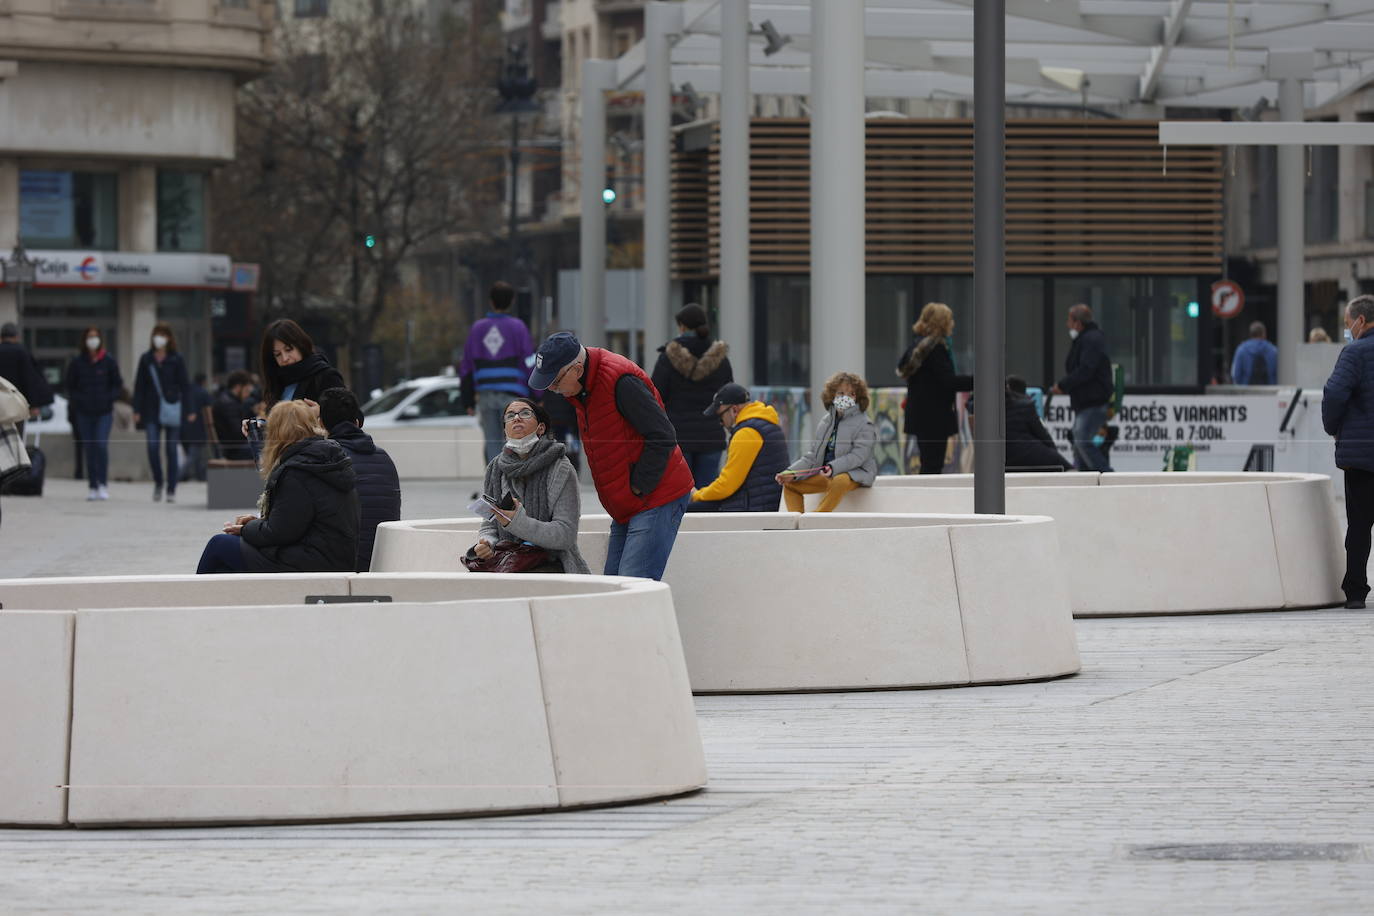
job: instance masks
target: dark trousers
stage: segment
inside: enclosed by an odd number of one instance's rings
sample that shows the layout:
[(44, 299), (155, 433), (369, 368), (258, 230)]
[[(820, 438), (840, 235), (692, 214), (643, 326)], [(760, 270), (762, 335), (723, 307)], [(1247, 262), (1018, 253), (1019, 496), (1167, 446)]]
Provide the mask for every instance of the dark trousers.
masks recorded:
[(1371, 529), (1374, 525), (1374, 472), (1360, 469), (1349, 468), (1344, 470), (1344, 491), (1348, 526), (1345, 541), (1347, 568), (1342, 584), (1342, 589), (1348, 600), (1364, 600), (1370, 591), (1367, 579), (1367, 569), (1371, 548)]
[(198, 565), (197, 574), (239, 573), (244, 571), (245, 565), (242, 553), (242, 542), (239, 536), (227, 534), (217, 534), (208, 541)]
[(178, 454), (177, 450), (180, 431), (179, 426), (162, 426), (153, 420), (145, 420), (145, 428), (148, 458), (155, 484), (161, 488), (164, 482), (163, 469), (159, 456), (160, 445), (165, 439), (165, 449), (167, 461), (167, 471), (166, 484), (168, 493), (174, 493), (179, 479)]
[(684, 449), (683, 455), (691, 471), (696, 488), (701, 489), (711, 484), (717, 477), (721, 468), (721, 458), (724, 450), (719, 449), (708, 451), (691, 451)]
[(917, 443), (920, 460), (919, 473), (923, 475), (928, 474), (942, 474), (947, 449), (948, 437), (937, 439), (917, 439)]

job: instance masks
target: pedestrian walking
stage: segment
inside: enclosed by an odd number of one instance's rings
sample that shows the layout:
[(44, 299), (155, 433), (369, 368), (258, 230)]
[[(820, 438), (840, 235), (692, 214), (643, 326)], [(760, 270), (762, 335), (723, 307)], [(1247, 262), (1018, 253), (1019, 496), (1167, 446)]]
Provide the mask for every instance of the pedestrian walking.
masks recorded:
[(840, 372), (828, 379), (822, 391), (821, 400), (826, 413), (818, 425), (814, 442), (802, 456), (776, 478), (783, 488), (783, 496), (787, 511), (804, 513), (804, 494), (823, 493), (817, 512), (834, 512), (846, 494), (860, 487), (871, 487), (878, 473), (875, 455), (876, 427), (866, 412), (870, 402), (868, 386), (863, 378), (854, 373)]
[(1364, 608), (1369, 590), (1367, 568), (1371, 546), (1371, 529), (1374, 525), (1374, 296), (1364, 295), (1351, 300), (1346, 307), (1344, 318), (1346, 345), (1341, 351), (1334, 368), (1323, 389), (1322, 420), (1325, 431), (1335, 437), (1335, 464), (1343, 470), (1347, 528), (1345, 542), (1347, 562), (1342, 587), (1348, 608)]
[(363, 431), (364, 418), (356, 396), (348, 388), (338, 387), (321, 392), (319, 403), (321, 424), (329, 437), (343, 447), (351, 459), (356, 477), (356, 487), (360, 504), (360, 520), (355, 568), (359, 573), (370, 570), (377, 526), (383, 522), (394, 521), (400, 519), (402, 498), (397, 468), (388, 453), (376, 445), (372, 437)]
[(1076, 304), (1068, 310), (1067, 325), (1072, 344), (1065, 363), (1065, 376), (1051, 389), (1054, 394), (1068, 394), (1074, 415), (1072, 438), (1076, 466), (1080, 471), (1112, 471), (1105, 455), (1093, 439), (1107, 422), (1107, 407), (1113, 391), (1112, 369), (1105, 335), (1093, 319), (1092, 310), (1085, 304)]
[(166, 464), (165, 491), (167, 503), (174, 503), (177, 485), (180, 478), (178, 447), (182, 424), (187, 421), (189, 406), (187, 395), (191, 385), (184, 360), (177, 351), (174, 333), (167, 323), (156, 324), (150, 335), (150, 348), (140, 357), (133, 392), (134, 423), (145, 431), (148, 459), (154, 482), (153, 501), (162, 501), (164, 494), (163, 466), (159, 454), (161, 445), (165, 442)]
[(713, 411), (708, 410), (716, 393), (733, 379), (726, 341), (712, 338), (704, 309), (696, 303), (689, 303), (676, 314), (679, 336), (659, 348), (660, 353), (650, 378), (660, 395), (697, 488), (705, 488), (718, 476), (726, 435)]
[(575, 411), (586, 460), (601, 503), (613, 520), (604, 574), (662, 579), (692, 487), (692, 478), (659, 395), (648, 376), (633, 361), (605, 349), (584, 347), (572, 333), (559, 332), (546, 339), (537, 352), (528, 385), (535, 390), (549, 389), (567, 398)]
[(508, 313), (515, 299), (515, 289), (506, 282), (496, 282), (489, 291), (490, 310), (485, 317), (475, 322), (466, 338), (463, 357), (460, 367), (462, 401), (469, 415), (477, 414), (484, 435), (486, 460), (490, 462), (501, 452), (504, 440), (503, 410), (512, 396), (528, 397), (530, 393), (526, 380), (529, 374), (533, 345), (528, 327), (521, 319)]
[(256, 516), (239, 516), (206, 544), (196, 573), (351, 572), (355, 569), (359, 523), (359, 499), (355, 488), (356, 476), (350, 457), (338, 443), (326, 437), (315, 408), (300, 400), (282, 400), (270, 411), (266, 425), (261, 473), (266, 481)]
[(312, 339), (297, 323), (289, 319), (281, 319), (270, 323), (264, 332), (260, 349), (260, 363), (263, 379), (263, 395), (268, 411), (278, 402), (284, 400), (305, 399), (317, 401), (320, 394), (326, 389), (346, 386), (341, 373), (316, 349)]
[(85, 467), (88, 486), (88, 500), (108, 500), (109, 437), (113, 422), (113, 405), (121, 390), (123, 383), (118, 364), (105, 348), (103, 333), (97, 327), (88, 327), (82, 335), (83, 349), (70, 361), (66, 374), (66, 387), (69, 411), (85, 458)]
[(577, 545), (580, 516), (580, 493), (576, 474), (566, 455), (566, 446), (549, 435), (550, 419), (546, 409), (531, 399), (519, 398), (509, 401), (503, 413), (506, 438), (502, 453), (487, 466), (482, 493), (491, 504), (480, 530), (479, 539), (468, 552), (468, 568), (490, 566), (496, 571), (518, 571), (586, 574), (590, 571)]
[(941, 474), (944, 467), (949, 437), (958, 432), (958, 420), (954, 406), (956, 392), (972, 390), (972, 377), (956, 375), (950, 340), (955, 326), (952, 310), (944, 303), (932, 302), (925, 305), (912, 329), (916, 337), (898, 362), (897, 373), (907, 384), (904, 426), (907, 437), (916, 441), (920, 460), (919, 474)]
[(727, 383), (717, 392), (705, 412), (715, 417), (722, 426), (730, 431), (725, 463), (714, 480), (693, 492), (688, 512), (724, 511), (772, 512), (777, 510), (781, 494), (781, 485), (776, 478), (789, 464), (787, 443), (775, 408), (753, 398), (747, 389), (737, 383)]
[(1278, 348), (1267, 339), (1267, 330), (1263, 322), (1253, 321), (1249, 328), (1250, 337), (1238, 346), (1234, 354), (1231, 372), (1233, 385), (1270, 385), (1277, 384), (1278, 376)]

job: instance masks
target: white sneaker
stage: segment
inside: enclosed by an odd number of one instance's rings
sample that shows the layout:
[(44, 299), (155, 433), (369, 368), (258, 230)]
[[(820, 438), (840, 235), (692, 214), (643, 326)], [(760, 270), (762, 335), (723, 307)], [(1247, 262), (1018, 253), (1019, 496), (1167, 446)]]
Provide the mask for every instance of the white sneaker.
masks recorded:
[(109, 500), (109, 493), (106, 485), (100, 485), (98, 489), (98, 498), (101, 500)]
[(99, 499), (99, 493), (97, 489), (93, 488), (88, 491), (87, 501), (95, 501)]

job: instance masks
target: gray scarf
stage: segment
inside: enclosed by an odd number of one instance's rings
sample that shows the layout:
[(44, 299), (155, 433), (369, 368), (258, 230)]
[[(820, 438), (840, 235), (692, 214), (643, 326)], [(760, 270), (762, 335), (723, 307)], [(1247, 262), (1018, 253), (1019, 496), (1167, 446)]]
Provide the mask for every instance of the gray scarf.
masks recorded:
[(483, 491), (494, 498), (501, 499), (508, 492), (520, 499), (525, 513), (533, 519), (546, 522), (552, 520), (552, 504), (554, 495), (561, 490), (570, 466), (560, 461), (566, 453), (566, 448), (562, 443), (550, 438), (541, 438), (525, 458), (521, 458), (504, 449), (488, 467), (484, 477)]

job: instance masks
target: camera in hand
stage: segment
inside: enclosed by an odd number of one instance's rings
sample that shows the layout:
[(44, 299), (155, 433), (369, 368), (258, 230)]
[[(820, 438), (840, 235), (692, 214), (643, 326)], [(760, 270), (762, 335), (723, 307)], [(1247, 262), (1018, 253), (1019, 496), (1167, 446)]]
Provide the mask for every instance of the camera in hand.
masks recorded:
[(262, 418), (251, 418), (246, 421), (247, 427), (247, 436), (248, 440), (259, 443), (263, 442), (265, 428), (267, 421)]

